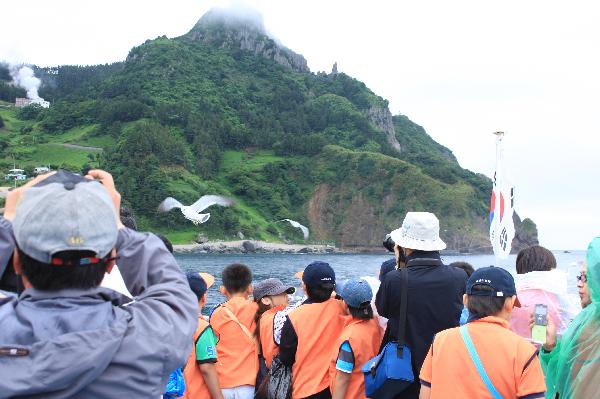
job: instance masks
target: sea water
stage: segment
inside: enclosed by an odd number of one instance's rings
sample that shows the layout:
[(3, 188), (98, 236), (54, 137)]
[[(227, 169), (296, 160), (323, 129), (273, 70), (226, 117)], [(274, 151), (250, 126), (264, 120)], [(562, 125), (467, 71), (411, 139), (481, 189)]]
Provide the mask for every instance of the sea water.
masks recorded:
[[(329, 263), (335, 271), (337, 280), (366, 276), (377, 277), (381, 263), (393, 257), (391, 254), (246, 254), (204, 254), (187, 253), (174, 255), (184, 271), (205, 272), (212, 274), (216, 278), (214, 288), (209, 290), (208, 300), (204, 313), (217, 304), (222, 302), (226, 299), (218, 292), (218, 287), (221, 283), (221, 272), (225, 266), (234, 263), (243, 263), (251, 268), (255, 282), (272, 277), (278, 278), (286, 284), (296, 287), (300, 287), (300, 280), (294, 276), (297, 272), (301, 271), (310, 263), (317, 260)], [(568, 279), (569, 293), (577, 294), (576, 277), (580, 271), (577, 262), (585, 260), (585, 251), (554, 251), (558, 267), (568, 273)], [(494, 255), (446, 255), (441, 258), (447, 264), (458, 261), (464, 261), (470, 263), (475, 269), (496, 264)], [(512, 254), (507, 260), (501, 261), (499, 265), (505, 268), (514, 274), (515, 270), (516, 256)]]

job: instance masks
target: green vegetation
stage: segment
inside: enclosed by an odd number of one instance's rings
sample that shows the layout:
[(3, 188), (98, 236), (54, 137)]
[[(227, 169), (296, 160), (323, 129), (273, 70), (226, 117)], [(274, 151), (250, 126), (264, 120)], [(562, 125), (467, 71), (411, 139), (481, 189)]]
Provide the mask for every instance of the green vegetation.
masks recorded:
[[(19, 109), (0, 103), (0, 114), (5, 126), (0, 132), (0, 166), (6, 169), (14, 163), (27, 169), (47, 164), (79, 171), (98, 166), (112, 171), (125, 203), (133, 208), (141, 228), (164, 233), (175, 242), (189, 242), (200, 232), (212, 238), (235, 238), (238, 232), (254, 239), (302, 241), (302, 233), (277, 219), (292, 218), (310, 226), (315, 240), (334, 240), (343, 245), (373, 245), (380, 242), (384, 233), (397, 226), (408, 210), (430, 210), (439, 215), (446, 228), (445, 236), (464, 230), (477, 239), (484, 236), (490, 180), (461, 168), (450, 151), (432, 140), (423, 129), (404, 116), (393, 117), (394, 129), (404, 151), (397, 153), (388, 147), (386, 135), (368, 116), (372, 110), (387, 110), (387, 101), (370, 91), (363, 83), (344, 74), (310, 73), (293, 62), (282, 66), (273, 54), (289, 60), (299, 56), (281, 47), (255, 27), (242, 33), (243, 24), (229, 24), (204, 16), (189, 34), (173, 39), (158, 37), (132, 49), (125, 62), (86, 67), (33, 68), (43, 82), (39, 94), (53, 103), (49, 109), (32, 106)], [(179, 212), (156, 214), (157, 205), (168, 195), (190, 204), (203, 194), (221, 194), (233, 197), (237, 205), (231, 208), (210, 208), (211, 221), (199, 227), (191, 225)], [(9, 79), (0, 67), (0, 99), (11, 102), (18, 93), (7, 90)], [(103, 152), (93, 149), (67, 148), (63, 144), (104, 148)], [(242, 50), (240, 41), (243, 36), (247, 50)]]

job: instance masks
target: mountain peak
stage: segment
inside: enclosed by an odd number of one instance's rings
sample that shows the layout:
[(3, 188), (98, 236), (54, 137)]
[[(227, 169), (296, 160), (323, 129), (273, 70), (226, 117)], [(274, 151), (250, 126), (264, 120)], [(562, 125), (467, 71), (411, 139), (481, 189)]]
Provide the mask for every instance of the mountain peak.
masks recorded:
[(231, 8), (212, 8), (201, 17), (196, 24), (188, 34), (192, 34), (195, 32), (201, 33), (213, 29), (225, 28), (231, 30), (237, 30), (241, 29), (249, 31), (253, 31), (258, 34), (267, 35), (264, 25), (263, 17), (257, 10), (250, 8), (233, 7)]
[(214, 8), (208, 11), (184, 37), (193, 41), (200, 41), (214, 46), (236, 50), (244, 50), (274, 61), (295, 71), (310, 72), (305, 58), (282, 45), (278, 40), (268, 34), (264, 26), (262, 15), (254, 9), (236, 7), (234, 8)]

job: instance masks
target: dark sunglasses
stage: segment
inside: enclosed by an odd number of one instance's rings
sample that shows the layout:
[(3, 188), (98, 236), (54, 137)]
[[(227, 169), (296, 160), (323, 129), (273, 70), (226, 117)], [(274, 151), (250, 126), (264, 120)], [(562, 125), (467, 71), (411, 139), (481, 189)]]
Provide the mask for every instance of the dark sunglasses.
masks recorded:
[(582, 272), (577, 276), (577, 280), (578, 282), (587, 283), (587, 275), (585, 273)]

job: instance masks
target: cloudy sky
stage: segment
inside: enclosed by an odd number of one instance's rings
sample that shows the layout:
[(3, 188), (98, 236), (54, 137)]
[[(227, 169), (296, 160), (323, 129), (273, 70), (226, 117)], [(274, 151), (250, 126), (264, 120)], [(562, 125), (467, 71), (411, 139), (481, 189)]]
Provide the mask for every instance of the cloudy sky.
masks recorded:
[[(463, 167), (492, 176), (495, 156), (493, 130), (506, 131), (505, 148), (507, 168), (516, 186), (516, 209), (522, 217), (530, 217), (538, 224), (542, 244), (554, 249), (585, 249), (591, 238), (600, 234), (600, 50), (600, 5), (593, 1), (454, 1), (321, 1), (249, 0), (244, 2), (262, 12), (266, 28), (285, 45), (306, 57), (312, 71), (330, 71), (334, 61), (340, 70), (364, 82), (376, 93), (389, 100), (392, 113), (405, 115), (424, 127), (432, 137), (452, 150)], [(174, 37), (186, 33), (206, 10), (215, 5), (229, 5), (230, 1), (173, 0), (169, 1), (106, 0), (101, 2), (61, 0), (49, 1), (30, 0), (3, 3), (0, 30), (0, 60), (48, 65), (104, 63), (123, 60), (131, 47), (161, 35)]]

